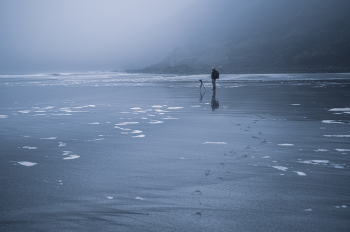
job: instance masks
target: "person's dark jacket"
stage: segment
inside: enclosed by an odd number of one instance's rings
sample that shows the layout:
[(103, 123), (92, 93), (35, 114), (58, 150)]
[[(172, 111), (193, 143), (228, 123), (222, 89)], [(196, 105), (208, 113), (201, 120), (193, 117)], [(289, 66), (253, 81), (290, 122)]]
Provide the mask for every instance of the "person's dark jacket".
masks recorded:
[(217, 79), (218, 75), (218, 72), (215, 68), (213, 71), (212, 69), (211, 78), (212, 79)]

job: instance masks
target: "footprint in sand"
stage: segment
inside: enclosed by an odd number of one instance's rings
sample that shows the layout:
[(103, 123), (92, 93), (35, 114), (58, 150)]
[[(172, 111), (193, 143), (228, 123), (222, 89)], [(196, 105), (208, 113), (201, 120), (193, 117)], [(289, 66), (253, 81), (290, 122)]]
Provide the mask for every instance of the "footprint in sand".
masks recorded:
[(205, 172), (205, 176), (210, 176), (211, 174), (210, 175), (210, 170), (206, 170)]

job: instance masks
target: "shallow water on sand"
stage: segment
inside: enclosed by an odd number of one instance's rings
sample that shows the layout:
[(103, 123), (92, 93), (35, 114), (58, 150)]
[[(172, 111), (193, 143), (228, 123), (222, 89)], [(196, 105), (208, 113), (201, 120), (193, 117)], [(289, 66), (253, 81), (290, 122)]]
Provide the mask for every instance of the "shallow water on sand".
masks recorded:
[[(112, 73), (48, 74), (18, 76), (0, 76), (0, 137), (1, 141), (0, 170), (0, 229), (6, 231), (96, 231), (274, 231), (348, 231), (350, 227), (349, 219), (350, 161), (350, 74), (338, 74), (221, 75), (217, 83), (217, 90), (212, 92), (209, 75), (184, 76)], [(204, 87), (200, 89), (198, 79), (203, 79)]]

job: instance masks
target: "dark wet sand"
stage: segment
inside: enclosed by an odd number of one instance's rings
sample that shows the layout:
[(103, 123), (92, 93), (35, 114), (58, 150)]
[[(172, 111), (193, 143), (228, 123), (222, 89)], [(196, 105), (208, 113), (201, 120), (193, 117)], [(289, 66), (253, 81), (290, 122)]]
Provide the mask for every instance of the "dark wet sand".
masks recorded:
[[(223, 78), (218, 83), (215, 99), (220, 106), (212, 112), (211, 105), (213, 93), (208, 84), (202, 101), (197, 87), (191, 83), (160, 83), (144, 86), (101, 87), (79, 86), (19, 86), (1, 87), (1, 114), (9, 117), (0, 119), (1, 156), (0, 161), (1, 204), (0, 231), (346, 231), (350, 230), (350, 149), (350, 137), (327, 137), (323, 135), (350, 135), (350, 114), (329, 110), (333, 108), (345, 108), (350, 106), (350, 80), (294, 81), (227, 81)], [(70, 151), (80, 158), (64, 160), (64, 151)], [(38, 163), (31, 167), (20, 165), (20, 160)], [(53, 106), (40, 116), (36, 107), (42, 108)], [(114, 126), (123, 122), (139, 122), (133, 124)], [(58, 110), (67, 107), (74, 112)], [(129, 133), (139, 129), (143, 133)], [(26, 114), (17, 111), (32, 110)], [(28, 150), (25, 146), (38, 148)], [(344, 149), (349, 151), (339, 151), (334, 149)], [(142, 134), (146, 137), (133, 137)], [(153, 111), (137, 112), (149, 109)], [(169, 112), (154, 111), (158, 109)]]

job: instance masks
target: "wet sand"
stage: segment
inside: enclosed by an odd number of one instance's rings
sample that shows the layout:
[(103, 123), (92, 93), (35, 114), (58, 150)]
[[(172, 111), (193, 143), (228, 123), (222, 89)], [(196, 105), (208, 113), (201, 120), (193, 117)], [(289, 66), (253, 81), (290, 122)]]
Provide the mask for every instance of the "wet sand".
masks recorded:
[[(1, 195), (0, 227), (2, 231), (251, 231), (349, 231), (350, 183), (350, 126), (350, 75), (327, 76), (311, 74), (305, 78), (301, 78), (296, 75), (267, 78), (255, 75), (234, 79), (224, 75), (218, 81), (215, 96), (207, 79), (205, 91), (199, 92), (199, 83), (196, 78), (206, 80), (204, 75), (182, 80), (168, 78), (149, 81), (121, 81), (110, 79), (89, 78), (44, 80), (36, 77), (25, 81), (1, 80), (0, 132), (1, 144), (0, 171)], [(111, 86), (104, 83), (118, 83)]]

